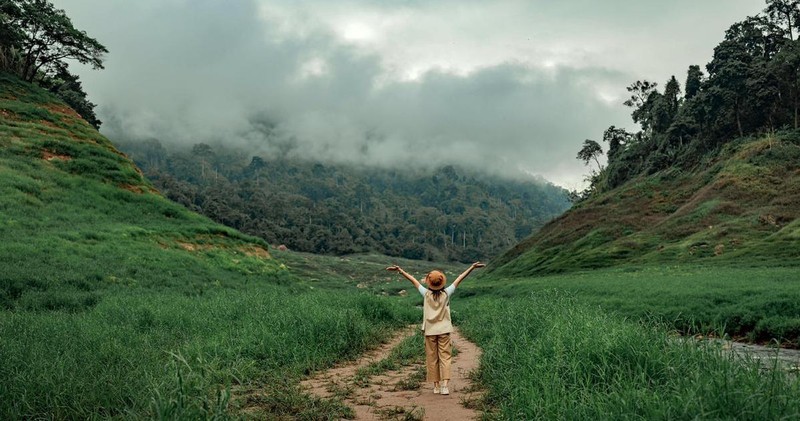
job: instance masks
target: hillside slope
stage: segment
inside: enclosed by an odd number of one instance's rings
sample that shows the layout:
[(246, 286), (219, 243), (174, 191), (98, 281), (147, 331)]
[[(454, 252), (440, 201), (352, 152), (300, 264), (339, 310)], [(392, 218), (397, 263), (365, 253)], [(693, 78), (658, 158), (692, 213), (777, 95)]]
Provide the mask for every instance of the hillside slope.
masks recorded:
[[(270, 255), (265, 242), (216, 223), (164, 198), (142, 176), (131, 160), (116, 150), (109, 141), (55, 97), (10, 75), (0, 74), (0, 328), (0, 419), (85, 419), (104, 418), (163, 419), (215, 419), (239, 417), (323, 419), (347, 417), (350, 410), (336, 400), (323, 401), (298, 393), (297, 385), (304, 374), (357, 355), (417, 317), (414, 307), (356, 288), (357, 281), (346, 284), (338, 270), (315, 269), (321, 262), (308, 263), (295, 273)], [(302, 264), (307, 258), (284, 253), (285, 262)], [(265, 397), (252, 400), (253, 390)]]
[(54, 309), (79, 310), (97, 303), (98, 291), (114, 286), (173, 286), (190, 278), (198, 283), (185, 286), (190, 292), (204, 283), (215, 283), (233, 276), (280, 277), (284, 269), (268, 255), (266, 243), (215, 223), (166, 199), (149, 184), (131, 161), (71, 109), (46, 92), (8, 75), (0, 74), (0, 238), (0, 261), (4, 262), (0, 276), (0, 308)]
[(647, 176), (641, 176), (618, 187), (582, 202), (494, 261), (495, 274), (507, 276), (520, 276), (622, 265), (674, 262), (711, 263), (719, 262), (756, 264), (763, 263), (789, 265), (800, 265), (800, 132), (792, 131), (769, 137), (739, 139), (726, 145), (719, 152), (693, 171), (671, 169)]

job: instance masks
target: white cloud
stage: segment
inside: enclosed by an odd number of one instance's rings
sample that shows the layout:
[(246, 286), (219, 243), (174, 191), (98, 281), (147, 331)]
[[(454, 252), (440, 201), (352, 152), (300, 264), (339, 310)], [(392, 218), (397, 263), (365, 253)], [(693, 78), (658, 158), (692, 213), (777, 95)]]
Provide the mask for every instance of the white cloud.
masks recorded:
[(55, 0), (55, 6), (65, 8), (76, 24), (110, 48), (104, 72), (80, 71), (91, 99), (99, 104), (106, 133), (187, 142), (224, 140), (268, 152), (294, 145), (293, 153), (311, 158), (414, 167), (447, 162), (477, 166), (492, 172), (529, 171), (571, 188), (588, 172), (574, 156), (585, 138), (599, 138), (606, 127), (630, 125), (628, 111), (620, 104), (631, 81), (644, 78), (661, 83), (674, 73), (681, 81), (689, 64), (705, 64), (729, 25), (763, 8), (762, 0), (678, 0), (667, 3), (653, 0), (489, 1), (459, 0), (390, 2), (366, 1), (292, 1), (140, 0), (132, 3), (94, 0)]

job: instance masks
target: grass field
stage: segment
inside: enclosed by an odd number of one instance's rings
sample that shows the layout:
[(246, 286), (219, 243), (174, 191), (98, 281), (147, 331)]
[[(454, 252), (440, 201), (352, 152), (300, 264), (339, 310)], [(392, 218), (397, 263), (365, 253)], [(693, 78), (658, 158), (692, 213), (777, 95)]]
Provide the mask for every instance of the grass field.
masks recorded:
[(800, 416), (800, 382), (779, 369), (763, 374), (757, 362), (742, 362), (714, 346), (678, 339), (669, 335), (667, 328), (626, 319), (580, 303), (576, 297), (562, 291), (552, 290), (536, 293), (524, 293), (512, 298), (488, 297), (470, 300), (461, 307), (462, 329), (484, 349), (478, 379), (488, 390), (485, 403), (495, 411), (493, 419), (629, 419), (633, 420), (684, 419), (794, 419)]
[[(231, 387), (257, 384), (289, 396), (301, 376), (339, 360), (353, 357), (382, 341), (390, 331), (416, 320), (417, 312), (390, 299), (365, 294), (325, 292), (259, 283), (236, 282), (227, 286), (208, 289), (201, 295), (187, 295), (180, 289), (122, 288), (109, 291), (90, 309), (78, 312), (21, 310), (3, 312), (0, 321), (0, 375), (4, 380), (0, 388), (0, 412), (6, 418), (84, 418), (112, 416), (190, 418), (224, 415), (236, 407), (228, 405)], [(276, 402), (270, 409), (273, 414), (296, 413), (298, 404)]]
[(796, 267), (709, 266), (663, 265), (665, 266), (634, 267), (578, 272), (569, 274), (527, 278), (503, 279), (488, 276), (466, 285), (465, 294), (511, 297), (542, 290), (557, 289), (569, 294), (580, 304), (600, 307), (605, 311), (635, 320), (651, 320), (683, 334), (696, 333), (726, 335), (735, 339), (764, 343), (776, 340), (784, 346), (800, 347), (800, 278)]

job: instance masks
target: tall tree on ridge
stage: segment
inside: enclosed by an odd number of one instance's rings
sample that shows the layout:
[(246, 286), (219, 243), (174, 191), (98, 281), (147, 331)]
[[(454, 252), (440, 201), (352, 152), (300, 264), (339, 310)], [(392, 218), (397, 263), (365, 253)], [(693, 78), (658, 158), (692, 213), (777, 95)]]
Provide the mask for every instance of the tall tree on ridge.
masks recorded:
[(699, 65), (691, 65), (687, 72), (687, 77), (685, 85), (685, 99), (689, 100), (698, 94), (701, 88), (704, 75)]
[(794, 41), (794, 37), (793, 33), (795, 28), (800, 28), (800, 0), (766, 0), (767, 6), (764, 10), (772, 21), (784, 29), (790, 41)]
[(19, 15), (10, 15), (7, 23), (18, 30), (19, 37), (17, 46), (22, 56), (23, 66), (21, 77), (25, 80), (31, 82), (38, 78), (54, 76), (66, 68), (66, 60), (71, 59), (83, 64), (90, 65), (95, 69), (102, 69), (104, 56), (109, 51), (100, 42), (74, 27), (70, 19), (63, 10), (57, 9), (47, 0), (10, 0), (21, 10)]
[(594, 160), (598, 167), (598, 171), (602, 170), (602, 167), (597, 157), (603, 153), (602, 148), (599, 143), (593, 140), (586, 139), (583, 144), (582, 149), (577, 153), (577, 158), (583, 161), (587, 165), (589, 164), (590, 160)]
[(625, 105), (634, 109), (631, 115), (634, 122), (641, 124), (643, 131), (648, 132), (650, 128), (650, 109), (654, 101), (653, 95), (658, 93), (656, 90), (657, 84), (646, 80), (642, 81), (637, 81), (625, 89), (632, 95), (629, 99), (624, 102)]

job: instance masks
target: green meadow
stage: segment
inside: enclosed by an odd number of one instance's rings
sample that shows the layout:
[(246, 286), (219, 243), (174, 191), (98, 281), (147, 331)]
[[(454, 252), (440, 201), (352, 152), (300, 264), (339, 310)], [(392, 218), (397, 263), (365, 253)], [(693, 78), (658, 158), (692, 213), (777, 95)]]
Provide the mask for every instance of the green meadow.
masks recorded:
[(555, 289), (570, 295), (579, 303), (600, 308), (604, 311), (633, 320), (649, 320), (682, 334), (698, 334), (722, 336), (758, 343), (776, 342), (787, 347), (800, 347), (800, 271), (795, 267), (765, 266), (707, 266), (666, 264), (661, 266), (635, 266), (525, 278), (502, 278), (488, 276), (470, 284), (464, 293), (509, 298), (534, 292)]
[(492, 297), (476, 298), (454, 309), (462, 319), (461, 328), (482, 347), (484, 352), (476, 378), (488, 389), (484, 402), (492, 419), (599, 419), (652, 420), (698, 419), (795, 419), (800, 415), (800, 384), (795, 376), (780, 370), (762, 371), (758, 362), (738, 359), (718, 346), (674, 337), (666, 326), (625, 318), (585, 303), (563, 289), (523, 293), (514, 297)]
[[(5, 419), (342, 419), (354, 415), (339, 399), (321, 400), (303, 393), (298, 386), (304, 377), (372, 349), (398, 329), (420, 321), (420, 298), (407, 282), (383, 269), (396, 262), (418, 277), (433, 268), (444, 269), (451, 281), (465, 266), (403, 260), (374, 255), (329, 257), (272, 250), (265, 242), (217, 224), (165, 199), (151, 187), (129, 160), (100, 135), (48, 94), (5, 75), (0, 78), (0, 369), (0, 418)], [(800, 417), (800, 397), (796, 376), (777, 370), (764, 372), (752, 361), (738, 361), (717, 347), (677, 338), (676, 333), (711, 333), (756, 341), (798, 345), (797, 269), (743, 263), (713, 266), (669, 265), (634, 266), (525, 278), (478, 273), (467, 279), (453, 300), (453, 320), (485, 350), (475, 378), (488, 390), (482, 405), (488, 419), (788, 419)], [(366, 377), (417, 358), (412, 337), (383, 362), (360, 373)]]

